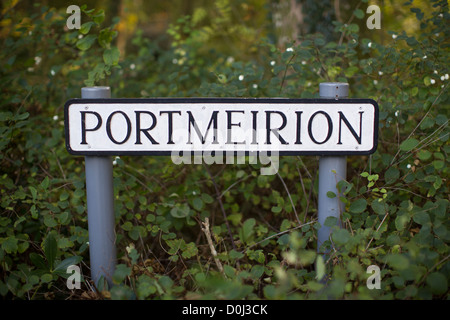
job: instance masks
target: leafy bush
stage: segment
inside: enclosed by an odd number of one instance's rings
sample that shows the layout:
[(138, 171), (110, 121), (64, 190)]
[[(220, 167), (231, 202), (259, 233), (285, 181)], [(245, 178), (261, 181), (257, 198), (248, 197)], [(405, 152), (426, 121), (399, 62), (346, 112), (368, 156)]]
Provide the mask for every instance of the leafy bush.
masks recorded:
[[(114, 45), (115, 25), (104, 27), (104, 11), (83, 9), (83, 24), (80, 30), (66, 30), (66, 12), (37, 5), (30, 16), (22, 17), (12, 8), (4, 11), (1, 34), (4, 49), (0, 52), (1, 92), (0, 130), (1, 138), (0, 294), (7, 299), (109, 298), (114, 299), (309, 299), (324, 298), (347, 299), (447, 299), (450, 269), (448, 244), (450, 240), (448, 212), (448, 107), (449, 15), (446, 1), (433, 1), (433, 10), (426, 14), (417, 8), (411, 7), (420, 23), (420, 33), (414, 34), (389, 32), (392, 38), (382, 43), (362, 37), (357, 23), (334, 23), (335, 41), (330, 41), (319, 33), (303, 37), (286, 50), (279, 49), (266, 37), (250, 42), (245, 58), (233, 57), (214, 50), (201, 50), (205, 27), (197, 25), (194, 17), (185, 17), (170, 27), (168, 33), (174, 40), (169, 49), (137, 32), (132, 41), (130, 53), (122, 58)], [(114, 97), (172, 97), (181, 96), (318, 98), (319, 82), (341, 81), (350, 83), (350, 97), (375, 99), (380, 107), (379, 149), (371, 156), (348, 158), (348, 178), (337, 186), (344, 191), (345, 210), (341, 216), (344, 228), (334, 230), (331, 240), (325, 243), (330, 255), (317, 255), (317, 157), (281, 157), (279, 173), (272, 176), (259, 175), (260, 164), (212, 165), (174, 165), (168, 157), (118, 157), (114, 159), (114, 187), (118, 258), (113, 288), (101, 287), (95, 294), (90, 280), (83, 158), (69, 156), (65, 148), (63, 130), (63, 105), (67, 99), (80, 96), (80, 87), (103, 83), (111, 86)], [(65, 268), (76, 263), (82, 268), (83, 282), (81, 290), (67, 290)], [(381, 270), (381, 290), (368, 289), (366, 268), (376, 264)], [(223, 2), (219, 24), (233, 26), (234, 21), (226, 20), (227, 2)], [(324, 223), (331, 226), (337, 222), (330, 219)], [(357, 10), (355, 20), (363, 18)]]

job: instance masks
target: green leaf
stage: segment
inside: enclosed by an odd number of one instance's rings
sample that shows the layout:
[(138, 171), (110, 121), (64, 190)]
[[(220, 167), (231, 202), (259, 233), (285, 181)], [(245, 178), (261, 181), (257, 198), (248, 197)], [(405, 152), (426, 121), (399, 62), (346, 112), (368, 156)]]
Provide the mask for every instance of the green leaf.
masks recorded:
[(364, 13), (361, 9), (357, 9), (353, 11), (353, 13), (358, 19), (362, 19), (364, 17)]
[(1, 246), (3, 250), (8, 253), (16, 253), (18, 249), (18, 239), (14, 237), (8, 237), (4, 242), (3, 240), (2, 246)]
[(324, 222), (324, 225), (328, 227), (332, 227), (337, 225), (338, 223), (338, 219), (336, 217), (330, 216), (326, 218)]
[(137, 287), (137, 293), (139, 298), (142, 299), (146, 298), (152, 294), (156, 293), (157, 290), (154, 284), (148, 280), (143, 280), (145, 281), (140, 281)]
[(100, 9), (102, 10), (99, 10), (96, 14), (91, 17), (95, 23), (99, 25), (104, 21), (105, 17), (105, 15), (104, 10)]
[(431, 288), (432, 293), (435, 294), (444, 294), (448, 289), (448, 282), (447, 277), (440, 272), (433, 272), (427, 276), (426, 282)]
[(114, 283), (119, 284), (123, 281), (125, 280), (125, 278), (131, 275), (131, 268), (126, 266), (125, 264), (121, 264), (117, 265), (112, 278)]
[(43, 257), (39, 254), (32, 252), (29, 256), (29, 257), (31, 261), (36, 267), (37, 269), (48, 270), (48, 267)]
[(190, 212), (189, 207), (185, 204), (184, 204), (180, 206), (176, 206), (171, 209), (170, 213), (173, 217), (178, 218), (184, 218), (188, 216)]
[(364, 199), (359, 199), (350, 204), (349, 211), (353, 213), (360, 213), (364, 212), (367, 206), (367, 201)]
[(244, 257), (244, 254), (241, 252), (235, 251), (237, 250), (232, 249), (229, 253), (230, 258), (233, 259), (240, 259)]
[(398, 179), (400, 175), (400, 171), (396, 168), (394, 167), (390, 167), (385, 173), (384, 178), (385, 176), (386, 183), (390, 183), (389, 184), (394, 182)]
[(249, 218), (251, 219), (248, 219), (244, 222), (242, 227), (240, 237), (241, 235), (241, 239), (245, 244), (249, 240), (254, 231), (254, 227), (256, 223), (256, 220), (253, 218)]
[(87, 22), (81, 25), (80, 32), (85, 35), (85, 34), (89, 33), (89, 32), (91, 28), (95, 23), (91, 21), (90, 21), (88, 22)]
[(37, 198), (37, 192), (36, 188), (32, 187), (34, 186), (30, 186), (28, 187), (32, 195), (33, 200), (36, 200)]
[(52, 274), (49, 274), (47, 273), (41, 276), (41, 280), (43, 283), (47, 283), (52, 281), (53, 279), (53, 278)]
[(445, 162), (441, 160), (435, 160), (434, 162), (433, 160), (433, 165), (436, 170), (440, 170), (440, 169), (444, 168), (445, 164)]
[(430, 223), (430, 218), (428, 214), (428, 213), (422, 211), (417, 213), (413, 216), (413, 220), (417, 223), (421, 225), (423, 225), (429, 223)]
[(395, 220), (395, 224), (396, 228), (398, 231), (402, 231), (410, 221), (410, 217), (405, 214), (403, 215), (397, 216)]
[(409, 151), (415, 148), (419, 143), (420, 142), (416, 139), (412, 138), (406, 140), (401, 143), (400, 148), (403, 151)]
[(67, 269), (69, 266), (78, 264), (82, 259), (82, 257), (80, 256), (72, 256), (67, 258), (62, 261), (55, 267), (54, 272), (62, 275), (67, 274)]
[(93, 44), (95, 42), (96, 38), (96, 36), (94, 35), (88, 35), (78, 40), (76, 44), (76, 47), (81, 50), (84, 51), (88, 50)]
[(334, 192), (330, 191), (329, 190), (326, 194), (328, 198), (335, 198), (336, 196), (336, 194)]
[(117, 65), (119, 61), (120, 56), (120, 52), (118, 48), (117, 47), (113, 47), (109, 49), (106, 49), (103, 54), (103, 59), (106, 65)]
[(206, 193), (202, 193), (201, 196), (202, 199), (204, 203), (205, 203), (209, 204), (214, 202), (214, 200), (210, 195)]
[(50, 181), (48, 176), (46, 176), (41, 183), (41, 187), (45, 190), (47, 190)]
[(402, 254), (390, 254), (386, 256), (387, 263), (393, 268), (397, 270), (404, 270), (408, 268), (409, 266), (409, 261), (407, 257)]
[(375, 200), (372, 201), (371, 206), (371, 207), (374, 211), (376, 213), (379, 215), (383, 215), (386, 214), (387, 209), (385, 208), (385, 204), (383, 201), (379, 201), (375, 199)]
[(252, 277), (256, 279), (260, 278), (264, 273), (265, 269), (264, 266), (260, 265), (257, 264), (252, 267), (251, 272)]
[(322, 255), (317, 255), (316, 262), (316, 279), (319, 281), (324, 277), (326, 270), (325, 264)]
[(57, 248), (57, 242), (53, 235), (54, 234), (49, 234), (46, 239), (44, 243), (44, 251), (49, 267), (50, 270), (53, 270), (54, 264), (56, 258)]
[(338, 245), (343, 245), (347, 243), (349, 241), (350, 237), (350, 233), (345, 229), (338, 229), (333, 231), (332, 236), (333, 241)]
[(196, 209), (197, 211), (201, 211), (203, 209), (204, 205), (204, 204), (201, 198), (197, 197), (199, 198), (194, 198), (192, 203), (195, 210)]

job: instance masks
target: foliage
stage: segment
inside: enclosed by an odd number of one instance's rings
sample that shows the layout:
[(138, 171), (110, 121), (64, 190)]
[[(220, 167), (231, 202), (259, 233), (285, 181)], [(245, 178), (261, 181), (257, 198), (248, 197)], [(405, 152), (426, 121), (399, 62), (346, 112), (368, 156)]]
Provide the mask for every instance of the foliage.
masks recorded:
[[(167, 31), (173, 39), (171, 48), (163, 48), (158, 41), (151, 41), (138, 31), (132, 41), (130, 53), (122, 58), (114, 44), (116, 19), (111, 26), (104, 26), (104, 11), (83, 8), (81, 30), (65, 30), (66, 13), (37, 4), (31, 16), (21, 17), (12, 6), (3, 10), (1, 37), (3, 49), (0, 54), (1, 91), (0, 130), (1, 170), (0, 181), (0, 294), (7, 299), (179, 299), (448, 299), (450, 226), (448, 216), (448, 107), (449, 15), (446, 1), (433, 1), (433, 11), (425, 13), (411, 6), (420, 25), (419, 33), (390, 32), (391, 38), (384, 43), (360, 37), (364, 16), (355, 10), (356, 23), (333, 23), (336, 42), (318, 33), (305, 36), (286, 50), (280, 50), (270, 39), (255, 37), (247, 44), (248, 55), (242, 57), (225, 55), (219, 50), (201, 50), (204, 39), (218, 34), (218, 25), (227, 37), (243, 31), (254, 35), (255, 30), (235, 27), (234, 22), (226, 17), (228, 2), (223, 1), (216, 18), (199, 24), (201, 13), (181, 19)], [(115, 97), (172, 97), (179, 96), (318, 98), (319, 82), (341, 81), (350, 83), (351, 97), (375, 98), (380, 107), (379, 149), (373, 156), (348, 158), (348, 180), (338, 184), (346, 208), (341, 215), (343, 228), (336, 228), (322, 250), (328, 250), (329, 255), (316, 254), (318, 160), (313, 157), (281, 157), (278, 175), (259, 176), (261, 164), (209, 165), (176, 165), (167, 157), (115, 157), (114, 162), (115, 212), (119, 262), (113, 277), (114, 287), (100, 287), (95, 294), (90, 279), (83, 159), (69, 155), (65, 149), (62, 118), (64, 101), (80, 95), (80, 87), (102, 84), (110, 85)], [(83, 281), (81, 290), (67, 290), (65, 269), (73, 263), (82, 267)], [(370, 290), (366, 285), (370, 264), (381, 268), (381, 289)], [(207, 217), (211, 221), (212, 251), (202, 224)], [(333, 227), (337, 223), (330, 218), (325, 224)]]

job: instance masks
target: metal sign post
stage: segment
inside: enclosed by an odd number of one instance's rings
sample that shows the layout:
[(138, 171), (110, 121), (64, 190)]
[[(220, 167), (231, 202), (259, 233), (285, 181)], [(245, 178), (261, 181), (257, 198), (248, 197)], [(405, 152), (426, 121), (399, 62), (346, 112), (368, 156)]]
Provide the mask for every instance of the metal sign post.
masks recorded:
[[(85, 158), (85, 166), (88, 220), (90, 257), (91, 277), (97, 287), (102, 277), (112, 286), (112, 276), (114, 272), (116, 264), (115, 229), (115, 221), (113, 197), (113, 175), (112, 162), (110, 156), (97, 156), (87, 155)], [(111, 98), (110, 87), (86, 87), (81, 90), (82, 99), (107, 99)]]
[[(343, 202), (339, 200), (340, 195), (336, 186), (339, 181), (346, 179), (347, 171), (347, 160), (345, 155), (341, 156), (321, 156), (319, 162), (319, 176), (318, 199), (318, 221), (322, 227), (318, 231), (318, 238), (317, 249), (320, 253), (320, 248), (325, 241), (329, 240), (331, 233), (331, 228), (324, 225), (325, 220), (329, 217), (333, 217), (337, 218), (337, 224), (340, 225), (340, 216), (344, 209)], [(349, 87), (348, 83), (320, 83), (319, 92), (321, 98), (338, 100), (339, 99), (348, 98)], [(326, 194), (331, 191), (337, 196), (335, 197), (330, 197)]]
[(369, 155), (377, 149), (378, 115), (378, 104), (372, 99), (340, 99), (348, 97), (348, 83), (321, 83), (320, 88), (320, 99), (244, 98), (162, 98), (140, 99), (111, 99), (110, 87), (96, 87), (82, 88), (82, 99), (71, 99), (65, 103), (65, 134), (67, 151), (72, 154), (85, 156), (91, 272), (95, 285), (102, 276), (110, 283), (116, 265), (115, 224), (113, 197), (112, 161), (108, 156), (129, 155), (191, 155), (219, 153), (229, 155), (254, 155), (258, 154), (295, 155), (321, 155), (319, 166), (319, 195), (318, 214), (321, 227), (318, 234), (318, 249), (330, 236), (330, 228), (323, 225), (328, 216), (339, 218), (343, 208), (338, 196), (330, 199), (326, 193), (332, 190), (337, 196), (336, 183), (346, 178), (346, 155)]

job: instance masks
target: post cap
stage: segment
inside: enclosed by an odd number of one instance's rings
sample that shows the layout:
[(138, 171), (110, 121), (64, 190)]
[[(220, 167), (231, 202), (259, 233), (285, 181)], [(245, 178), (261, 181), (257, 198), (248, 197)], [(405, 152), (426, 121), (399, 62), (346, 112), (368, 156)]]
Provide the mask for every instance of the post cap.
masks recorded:
[(347, 98), (349, 94), (349, 85), (348, 83), (338, 82), (326, 82), (324, 83), (320, 83), (319, 88), (320, 99), (321, 98), (332, 99)]
[(92, 87), (85, 87), (81, 88), (81, 97), (85, 99), (96, 99), (107, 98), (111, 98), (111, 92), (110, 87), (106, 86), (94, 86)]

